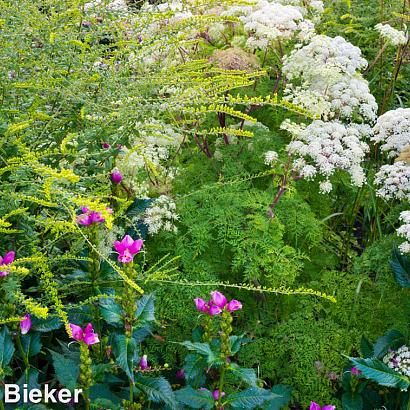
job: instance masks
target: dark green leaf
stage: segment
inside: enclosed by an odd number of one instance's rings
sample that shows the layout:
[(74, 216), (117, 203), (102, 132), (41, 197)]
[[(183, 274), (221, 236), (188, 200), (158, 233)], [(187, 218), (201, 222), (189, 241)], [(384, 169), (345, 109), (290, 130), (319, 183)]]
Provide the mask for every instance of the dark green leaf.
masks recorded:
[(5, 326), (4, 325), (0, 332), (0, 368), (5, 368), (10, 362), (13, 356), (15, 349), (13, 344), (12, 339), (7, 327)]
[(138, 359), (138, 346), (133, 338), (129, 338), (124, 335), (117, 335), (114, 337), (113, 348), (113, 353), (116, 359), (116, 363), (123, 369), (129, 378), (134, 382), (134, 368), (136, 367)]
[(33, 368), (30, 368), (25, 370), (22, 375), (17, 382), (17, 385), (21, 386), (20, 387), (20, 391), (22, 391), (24, 383), (25, 384), (27, 384), (27, 387), (29, 391), (33, 389), (37, 389), (41, 387), (40, 386), (38, 382), (39, 371), (38, 370)]
[(362, 336), (360, 346), (361, 355), (365, 358), (367, 358), (372, 357), (373, 353), (373, 348), (371, 344), (366, 337)]
[(377, 341), (374, 346), (374, 356), (380, 358), (381, 358), (387, 354), (389, 348), (395, 349), (401, 346), (405, 343), (404, 336), (398, 331), (393, 329), (389, 331), (383, 336), (379, 337)]
[(50, 351), (52, 356), (54, 369), (55, 369), (56, 376), (61, 385), (65, 386), (72, 391), (76, 388), (77, 384), (77, 380), (79, 376), (79, 364), (71, 359), (67, 358), (61, 354), (56, 352)]
[(155, 298), (153, 294), (147, 294), (149, 295), (144, 295), (137, 303), (137, 307), (136, 316), (140, 321), (149, 322), (151, 321), (155, 321), (155, 305), (154, 307)]
[(184, 346), (189, 350), (194, 351), (199, 354), (206, 358), (208, 365), (212, 364), (216, 359), (215, 353), (212, 350), (208, 343), (193, 343), (189, 341), (187, 341), (180, 343)]
[(205, 380), (205, 370), (207, 367), (207, 363), (204, 357), (200, 355), (196, 354), (188, 354), (185, 358), (185, 362), (183, 367), (184, 371), (185, 377), (186, 382), (192, 386), (197, 388), (201, 386)]
[(41, 343), (41, 338), (40, 333), (36, 332), (29, 332), (28, 334), (24, 335), (21, 336), (21, 341), (25, 354), (29, 356), (29, 357), (37, 355), (40, 352), (42, 344)]
[(90, 397), (93, 401), (99, 399), (103, 399), (108, 400), (113, 404), (117, 405), (121, 403), (121, 399), (117, 396), (109, 389), (107, 385), (103, 384), (94, 384), (90, 389)]
[(363, 407), (363, 400), (360, 394), (356, 394), (352, 395), (349, 393), (344, 393), (342, 396), (342, 402), (343, 410), (361, 410)]
[(241, 392), (232, 394), (228, 396), (224, 403), (226, 402), (230, 404), (233, 408), (242, 409), (253, 409), (258, 407), (268, 400), (272, 400), (279, 395), (277, 395), (267, 390), (261, 388), (255, 387), (251, 387)]
[(270, 400), (266, 401), (262, 406), (262, 410), (279, 410), (288, 404), (291, 398), (292, 387), (288, 386), (279, 384), (272, 387), (271, 392), (278, 396)]
[(229, 367), (229, 371), (231, 372), (233, 376), (244, 382), (249, 386), (256, 386), (257, 382), (257, 378), (255, 370), (251, 368), (243, 368), (234, 363), (232, 363)]
[(390, 265), (393, 272), (396, 280), (399, 285), (404, 288), (410, 288), (410, 262), (407, 256), (401, 254), (398, 248), (395, 248), (393, 251), (392, 260), (390, 261)]
[(34, 330), (40, 332), (47, 332), (58, 329), (62, 326), (62, 324), (61, 320), (57, 317), (50, 317), (46, 319), (42, 319), (32, 316), (31, 315), (32, 326), (31, 330)]
[(374, 381), (380, 385), (389, 387), (393, 387), (405, 390), (410, 386), (410, 382), (408, 378), (391, 369), (386, 365), (382, 362), (376, 358), (359, 359), (351, 358), (350, 359), (355, 366), (355, 367), (361, 371), (363, 376), (369, 379)]
[(106, 322), (112, 325), (121, 325), (123, 321), (123, 312), (120, 306), (112, 299), (107, 298), (100, 301), (100, 311), (102, 316)]
[(165, 378), (161, 377), (157, 377), (153, 378), (144, 376), (138, 373), (135, 378), (135, 386), (146, 394), (149, 400), (158, 403), (163, 403), (169, 406), (171, 409), (177, 409), (175, 396), (170, 384)]
[(175, 396), (179, 402), (194, 409), (202, 409), (209, 410), (213, 408), (215, 403), (212, 394), (209, 390), (199, 390), (193, 389), (190, 385), (184, 388), (175, 392)]

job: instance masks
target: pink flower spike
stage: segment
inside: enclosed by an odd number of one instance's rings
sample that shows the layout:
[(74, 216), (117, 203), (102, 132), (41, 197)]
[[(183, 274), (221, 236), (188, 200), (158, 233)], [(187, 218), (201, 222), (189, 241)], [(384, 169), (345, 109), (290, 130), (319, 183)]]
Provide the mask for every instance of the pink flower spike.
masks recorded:
[(228, 311), (231, 312), (242, 309), (242, 303), (234, 299), (228, 303), (227, 308)]
[(83, 213), (87, 213), (91, 211), (90, 210), (88, 207), (85, 206), (81, 208), (81, 210)]
[[(212, 393), (212, 395), (215, 401), (218, 400), (219, 400), (219, 390), (214, 390)], [(225, 396), (225, 392), (222, 392), (221, 395), (221, 397), (224, 397)]]
[(311, 401), (309, 410), (321, 410), (321, 409), (320, 405), (316, 403)]
[(30, 314), (26, 314), (24, 320), (20, 321), (20, 324), (21, 334), (24, 335), (28, 333), (32, 325), (31, 319), (30, 318)]
[(83, 338), (83, 342), (88, 346), (98, 343), (100, 341), (98, 337), (98, 334), (91, 332), (87, 333), (85, 333)]
[(83, 338), (83, 331), (80, 326), (75, 325), (70, 323), (69, 325), (71, 329), (72, 333), (73, 340), (74, 339), (78, 341), (81, 341)]
[(214, 305), (211, 305), (209, 309), (209, 315), (214, 316), (220, 314), (222, 311), (223, 310), (219, 307)]
[(197, 310), (202, 312), (207, 313), (209, 310), (209, 308), (206, 302), (206, 301), (201, 298), (196, 298), (194, 299), (196, 306)]
[(225, 296), (221, 293), (217, 291), (213, 291), (212, 293), (211, 291), (211, 297), (213, 304), (222, 309), (224, 308), (227, 303), (227, 300)]
[(101, 223), (105, 221), (105, 220), (102, 216), (100, 212), (91, 211), (91, 213), (89, 215), (89, 219), (91, 223)]
[(140, 360), (140, 369), (144, 371), (145, 370), (148, 368), (148, 364), (147, 355), (143, 355)]
[(129, 263), (133, 261), (133, 257), (140, 251), (143, 245), (143, 241), (140, 239), (134, 241), (129, 235), (126, 235), (121, 242), (117, 241), (114, 242), (114, 249), (118, 252), (119, 256), (118, 255), (118, 260), (123, 263)]
[(357, 376), (361, 374), (361, 371), (355, 367), (352, 367), (351, 370), (351, 374)]
[(113, 171), (111, 174), (111, 179), (114, 184), (118, 184), (121, 183), (122, 179), (123, 179), (122, 174), (118, 171)]
[(335, 410), (336, 408), (336, 406), (332, 405), (326, 405), (321, 409), (324, 410)]

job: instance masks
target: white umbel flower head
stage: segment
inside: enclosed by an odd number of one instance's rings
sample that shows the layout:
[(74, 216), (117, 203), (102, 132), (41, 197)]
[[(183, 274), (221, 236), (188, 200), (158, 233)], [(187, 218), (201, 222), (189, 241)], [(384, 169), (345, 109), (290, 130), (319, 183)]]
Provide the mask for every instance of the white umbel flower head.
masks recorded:
[(375, 26), (375, 29), (379, 32), (381, 37), (390, 43), (395, 46), (403, 45), (406, 44), (407, 40), (408, 40), (406, 35), (405, 32), (395, 29), (388, 24), (382, 24), (380, 23)]
[(278, 153), (275, 151), (267, 151), (265, 154), (265, 158), (264, 163), (269, 166), (274, 164), (278, 159)]
[(405, 199), (410, 200), (410, 166), (404, 162), (395, 162), (393, 165), (383, 165), (377, 173), (375, 177), (375, 184), (381, 186), (376, 193), (377, 195), (386, 199), (396, 199), (401, 200)]
[(403, 345), (396, 351), (392, 351), (388, 353), (383, 357), (383, 361), (388, 367), (397, 372), (405, 376), (410, 377), (410, 350), (408, 346)]
[(410, 108), (401, 108), (389, 111), (379, 117), (374, 128), (374, 134), (373, 141), (381, 144), (380, 147), (383, 152), (387, 152), (390, 158), (395, 157), (401, 153), (404, 149), (410, 145)]

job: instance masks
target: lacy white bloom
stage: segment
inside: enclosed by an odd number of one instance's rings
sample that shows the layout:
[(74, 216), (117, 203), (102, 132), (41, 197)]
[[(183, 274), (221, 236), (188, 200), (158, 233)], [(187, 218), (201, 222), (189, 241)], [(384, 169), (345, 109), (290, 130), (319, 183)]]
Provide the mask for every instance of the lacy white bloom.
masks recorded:
[(84, 4), (84, 8), (86, 11), (97, 8), (103, 6), (108, 10), (115, 11), (119, 11), (123, 12), (128, 10), (127, 4), (125, 0), (118, 0), (110, 1), (98, 0), (94, 0), (96, 1), (89, 2)]
[(392, 27), (388, 24), (376, 24), (375, 29), (379, 32), (381, 37), (392, 44), (392, 45), (397, 46), (406, 44), (407, 40), (407, 38), (405, 32), (397, 30)]
[(409, 347), (404, 345), (400, 347), (397, 351), (393, 351), (388, 353), (384, 356), (383, 361), (388, 367), (401, 374), (405, 376), (410, 376), (410, 351)]
[(269, 166), (270, 165), (274, 164), (278, 159), (278, 153), (275, 151), (267, 151), (265, 154), (265, 158), (264, 163)]
[(320, 186), (321, 192), (328, 192), (332, 189), (329, 179), (337, 170), (344, 170), (350, 174), (352, 182), (355, 186), (362, 186), (365, 181), (365, 175), (361, 165), (366, 153), (369, 149), (367, 144), (361, 140), (366, 134), (366, 128), (354, 124), (347, 126), (338, 122), (325, 122), (318, 120), (309, 125), (300, 135), (298, 139), (291, 142), (288, 146), (288, 150), (290, 154), (295, 155), (294, 168), (305, 178), (312, 179), (319, 174), (326, 179)]
[(377, 191), (377, 195), (386, 199), (398, 199), (400, 200), (405, 199), (410, 200), (410, 166), (403, 162), (397, 162), (392, 165), (383, 165), (377, 173), (375, 177), (375, 184), (381, 186)]
[(253, 46), (259, 41), (263, 42), (260, 44), (267, 44), (279, 38), (284, 39), (288, 39), (292, 38), (297, 30), (299, 30), (299, 23), (303, 21), (303, 16), (297, 8), (292, 6), (285, 6), (279, 3), (264, 1), (266, 0), (260, 0), (253, 12), (246, 16), (240, 18), (244, 24), (245, 31), (251, 34), (250, 39), (247, 44)]
[(398, 109), (389, 111), (379, 117), (374, 128), (374, 136), (372, 140), (377, 143), (381, 143), (381, 150), (384, 152), (389, 152), (388, 157), (395, 157), (401, 153), (404, 149), (410, 145), (410, 108), (400, 108)]
[(175, 223), (178, 219), (178, 215), (176, 213), (176, 204), (172, 199), (165, 195), (161, 195), (159, 198), (155, 199), (151, 205), (145, 210), (144, 214), (143, 221), (148, 227), (148, 233), (152, 235), (157, 233), (161, 230), (172, 232), (177, 232), (177, 227), (176, 229)]
[(284, 57), (284, 62), (283, 71), (288, 79), (302, 78), (308, 81), (312, 76), (316, 79), (317, 75), (316, 70), (325, 67), (330, 68), (334, 68), (340, 73), (354, 75), (357, 70), (361, 70), (367, 66), (367, 62), (361, 55), (361, 50), (357, 47), (348, 42), (343, 38), (339, 36), (333, 38), (323, 35), (317, 35), (312, 38), (310, 43), (302, 48), (293, 50), (290, 55)]

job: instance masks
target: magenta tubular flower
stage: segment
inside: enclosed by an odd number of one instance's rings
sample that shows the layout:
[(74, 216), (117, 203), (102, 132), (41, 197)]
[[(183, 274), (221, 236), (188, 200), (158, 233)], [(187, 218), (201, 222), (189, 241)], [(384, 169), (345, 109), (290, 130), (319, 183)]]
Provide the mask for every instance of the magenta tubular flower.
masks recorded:
[(118, 257), (118, 261), (125, 263), (129, 263), (133, 261), (133, 257), (140, 252), (143, 245), (143, 240), (139, 239), (134, 241), (129, 235), (126, 235), (121, 242), (117, 241), (114, 242), (114, 249), (118, 252), (119, 256)]
[(82, 209), (81, 209), (83, 213), (77, 216), (76, 220), (78, 224), (85, 226), (89, 226), (94, 223), (103, 223), (105, 220), (102, 216), (101, 212), (92, 211), (87, 207), (82, 207)]
[(111, 179), (114, 184), (118, 184), (121, 183), (122, 179), (123, 179), (122, 174), (118, 171), (113, 171), (111, 174)]
[(147, 355), (143, 355), (140, 360), (140, 369), (143, 371), (147, 369), (148, 368), (148, 364)]
[(351, 374), (357, 376), (361, 374), (361, 371), (355, 367), (352, 367), (351, 370)]
[(197, 310), (205, 313), (209, 312), (209, 307), (206, 301), (201, 298), (196, 298), (194, 299), (196, 306)]
[(318, 404), (314, 402), (312, 402), (311, 401), (309, 410), (335, 410), (336, 408), (335, 406), (331, 405), (326, 405), (322, 407)]
[(109, 149), (110, 148), (110, 144), (109, 144), (106, 142), (105, 141), (102, 145), (102, 148), (105, 149)]
[(208, 312), (210, 316), (214, 316), (220, 314), (222, 311), (223, 310), (219, 307), (214, 305), (211, 305)]
[[(5, 254), (4, 259), (1, 255), (0, 258), (0, 266), (3, 266), (11, 264), (14, 261), (15, 257), (15, 253), (14, 251), (10, 251)], [(0, 272), (0, 277), (3, 277), (8, 275), (9, 274), (9, 270), (5, 269), (7, 270), (1, 271)]]
[(84, 343), (89, 346), (95, 344), (99, 342), (98, 334), (94, 333), (93, 328), (91, 323), (89, 323), (85, 328), (84, 330), (79, 326), (73, 324), (69, 324), (70, 327), (72, 332), (72, 337), (76, 340)]
[(242, 309), (242, 303), (234, 299), (228, 303), (227, 308), (228, 311), (231, 312)]
[[(218, 400), (219, 400), (219, 390), (214, 390), (212, 393), (212, 395), (215, 401)], [(222, 392), (221, 395), (221, 397), (224, 397), (225, 396), (225, 392)]]
[(217, 291), (213, 291), (212, 293), (211, 291), (211, 296), (212, 304), (222, 309), (224, 308), (227, 303), (227, 300), (225, 296), (221, 293)]
[(24, 335), (28, 333), (32, 325), (31, 319), (30, 318), (30, 314), (26, 314), (25, 317), (26, 318), (19, 322), (21, 323), (20, 324), (21, 334)]
[(177, 379), (184, 379), (185, 377), (184, 369), (181, 369), (177, 371), (175, 375)]

